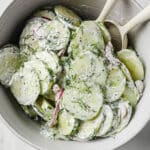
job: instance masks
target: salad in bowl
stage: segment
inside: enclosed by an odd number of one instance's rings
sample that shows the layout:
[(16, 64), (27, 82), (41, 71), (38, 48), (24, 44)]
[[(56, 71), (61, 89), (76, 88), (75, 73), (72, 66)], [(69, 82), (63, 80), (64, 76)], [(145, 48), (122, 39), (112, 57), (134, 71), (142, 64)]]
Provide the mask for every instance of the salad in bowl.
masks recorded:
[(127, 49), (123, 49), (119, 51), (115, 51), (111, 42), (111, 36), (108, 30), (102, 22), (99, 22), (81, 19), (77, 14), (70, 9), (61, 5), (57, 5), (53, 7), (45, 7), (35, 12), (26, 23), (20, 36), (18, 46), (12, 44), (8, 44), (0, 48), (0, 82), (11, 91), (17, 101), (27, 115), (41, 125), (41, 134), (51, 139), (56, 139), (82, 141), (86, 141), (113, 136), (122, 131), (130, 122), (143, 92), (144, 86), (143, 82), (145, 73), (143, 65), (136, 51), (131, 48)]

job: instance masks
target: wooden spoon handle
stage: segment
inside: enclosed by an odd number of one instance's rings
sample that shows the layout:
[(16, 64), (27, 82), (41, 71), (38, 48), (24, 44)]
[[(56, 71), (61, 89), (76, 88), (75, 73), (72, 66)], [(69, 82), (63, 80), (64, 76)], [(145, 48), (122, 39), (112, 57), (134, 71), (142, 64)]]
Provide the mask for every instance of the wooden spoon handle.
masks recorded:
[(150, 5), (149, 5), (146, 7), (138, 14), (126, 24), (121, 28), (123, 29), (121, 29), (124, 34), (127, 34), (131, 29), (137, 25), (142, 23), (150, 19)]
[(103, 9), (99, 16), (96, 20), (98, 22), (104, 22), (105, 19), (109, 14), (113, 7), (117, 1), (118, 0), (107, 0)]

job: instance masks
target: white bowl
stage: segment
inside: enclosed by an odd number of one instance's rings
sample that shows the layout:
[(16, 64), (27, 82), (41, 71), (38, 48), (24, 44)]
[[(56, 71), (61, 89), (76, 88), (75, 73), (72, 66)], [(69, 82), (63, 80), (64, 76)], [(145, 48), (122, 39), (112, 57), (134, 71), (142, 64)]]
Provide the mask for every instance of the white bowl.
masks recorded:
[[(146, 124), (150, 118), (150, 68), (150, 37), (149, 39), (150, 31), (150, 24), (146, 23), (139, 28), (138, 27), (131, 32), (129, 37), (135, 48), (137, 50), (145, 65), (146, 74), (145, 75), (145, 88), (143, 96), (139, 103), (135, 114), (133, 118), (127, 128), (113, 138), (109, 138), (82, 143), (70, 141), (51, 141), (43, 137), (40, 133), (40, 127), (36, 122), (32, 121), (24, 114), (14, 98), (7, 90), (0, 86), (0, 109), (1, 119), (5, 121), (8, 126), (14, 133), (26, 142), (35, 147), (39, 149), (65, 150), (75, 150), (79, 149), (86, 150), (94, 150), (98, 149), (107, 150), (111, 150), (116, 148), (122, 145), (128, 141), (141, 131)], [(20, 32), (23, 26), (24, 22), (33, 11), (39, 7), (44, 5), (62, 3), (67, 5), (75, 9), (80, 14), (87, 18), (94, 19), (97, 17), (104, 4), (105, 0), (50, 0), (16, 0), (11, 3), (4, 0), (7, 7), (7, 3), (9, 5), (0, 18), (0, 46), (6, 43), (11, 42), (17, 42)], [(128, 20), (136, 14), (141, 8), (132, 0), (120, 0), (112, 13), (111, 18), (122, 24)]]

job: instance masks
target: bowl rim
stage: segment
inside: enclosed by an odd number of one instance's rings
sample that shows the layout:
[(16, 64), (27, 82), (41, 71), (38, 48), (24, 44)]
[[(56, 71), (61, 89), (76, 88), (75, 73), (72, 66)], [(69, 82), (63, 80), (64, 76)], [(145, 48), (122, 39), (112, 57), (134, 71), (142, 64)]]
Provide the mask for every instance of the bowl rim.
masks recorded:
[[(13, 128), (5, 118), (0, 114), (0, 121), (2, 121), (2, 122), (12, 133), (14, 135), (22, 141), (34, 148), (38, 150), (48, 150), (44, 148), (35, 144), (34, 144), (23, 136), (24, 135), (19, 134), (17, 130)], [(137, 131), (133, 133), (132, 136), (128, 137), (129, 138), (123, 141), (119, 140), (121, 141), (117, 143), (119, 144), (115, 144), (113, 148), (114, 149), (119, 148), (124, 145), (128, 142), (132, 140), (133, 140), (133, 138), (139, 134), (144, 128), (148, 123), (150, 120), (150, 116), (148, 116), (143, 123), (138, 129), (139, 130), (135, 130)], [(1, 18), (10, 7), (11, 6), (13, 5), (16, 0), (10, 0), (8, 1), (2, 0), (6, 2), (3, 4), (7, 6), (5, 6), (6, 8), (1, 12), (0, 17)], [(133, 3), (137, 6), (139, 10), (144, 8), (142, 7), (144, 6), (140, 5), (137, 1), (133, 1)]]

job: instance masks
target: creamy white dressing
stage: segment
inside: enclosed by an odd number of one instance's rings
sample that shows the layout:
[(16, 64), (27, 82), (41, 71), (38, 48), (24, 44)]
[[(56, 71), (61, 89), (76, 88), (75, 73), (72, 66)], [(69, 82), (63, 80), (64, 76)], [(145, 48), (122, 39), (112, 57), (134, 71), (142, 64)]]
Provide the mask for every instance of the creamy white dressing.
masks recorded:
[[(72, 11), (62, 6), (55, 6), (54, 9), (49, 8), (36, 12), (33, 16), (27, 23), (21, 34), (19, 43), (20, 49), (12, 45), (8, 45), (2, 48), (0, 52), (0, 75), (0, 82), (7, 86), (9, 85), (14, 96), (17, 100), (19, 104), (26, 106), (25, 113), (31, 117), (37, 117), (42, 119), (41, 134), (51, 139), (75, 140), (82, 141), (86, 141), (91, 140), (97, 137), (105, 137), (114, 135), (124, 129), (128, 124), (131, 119), (133, 110), (132, 107), (136, 107), (138, 101), (143, 92), (144, 86), (143, 82), (144, 76), (144, 71), (143, 66), (137, 54), (131, 50), (122, 50), (116, 54), (111, 43), (111, 38), (109, 33), (103, 24), (92, 21), (84, 21)], [(64, 56), (66, 59), (62, 60)], [(136, 64), (136, 70), (134, 67)]]

